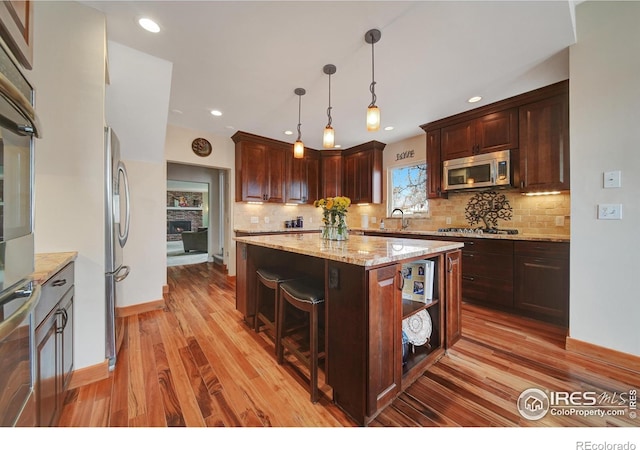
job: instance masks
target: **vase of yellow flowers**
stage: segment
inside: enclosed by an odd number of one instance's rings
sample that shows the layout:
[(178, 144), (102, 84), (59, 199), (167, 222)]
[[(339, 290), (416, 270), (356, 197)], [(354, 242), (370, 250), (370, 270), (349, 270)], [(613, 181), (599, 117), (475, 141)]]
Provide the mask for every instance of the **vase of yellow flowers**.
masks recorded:
[(348, 231), (346, 221), (347, 208), (351, 205), (351, 200), (347, 197), (338, 197), (329, 197), (317, 200), (313, 203), (315, 207), (321, 207), (323, 210), (323, 226), (321, 232), (322, 239), (333, 240), (344, 240), (348, 239)]

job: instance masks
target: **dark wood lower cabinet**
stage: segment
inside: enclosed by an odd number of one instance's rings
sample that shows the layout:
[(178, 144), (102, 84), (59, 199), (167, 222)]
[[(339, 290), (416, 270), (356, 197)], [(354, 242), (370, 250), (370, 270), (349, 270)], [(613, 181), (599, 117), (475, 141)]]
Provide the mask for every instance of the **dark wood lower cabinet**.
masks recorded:
[(462, 331), (461, 314), (462, 282), (462, 252), (459, 250), (446, 253), (445, 257), (446, 273), (446, 289), (445, 298), (446, 320), (446, 339), (445, 337), (446, 348), (450, 348), (454, 344), (461, 338)]
[(569, 274), (569, 243), (515, 242), (515, 277), (514, 308), (523, 314), (555, 323), (564, 326), (568, 326)]

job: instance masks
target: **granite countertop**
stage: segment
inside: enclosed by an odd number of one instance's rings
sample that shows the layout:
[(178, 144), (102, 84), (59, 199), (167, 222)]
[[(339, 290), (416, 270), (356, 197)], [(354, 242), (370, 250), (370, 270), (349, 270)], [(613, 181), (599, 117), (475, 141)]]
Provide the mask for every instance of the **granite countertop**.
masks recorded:
[(59, 252), (55, 253), (40, 253), (35, 255), (35, 270), (32, 278), (40, 284), (44, 283), (69, 263), (76, 260), (78, 253), (76, 252)]
[(547, 234), (543, 235), (535, 234), (526, 234), (522, 233), (516, 234), (498, 234), (476, 233), (452, 232), (445, 232), (421, 230), (384, 229), (372, 228), (362, 229), (364, 228), (353, 228), (349, 231), (358, 232), (369, 232), (379, 234), (391, 234), (396, 235), (400, 234), (410, 236), (441, 237), (456, 237), (479, 238), (520, 241), (535, 241), (558, 242), (570, 242), (570, 237), (565, 235), (557, 235)]
[(261, 229), (234, 229), (233, 232), (236, 233), (240, 233), (256, 235), (263, 234), (276, 233), (280, 234), (289, 233), (316, 233), (320, 232), (320, 228), (315, 228), (311, 227), (303, 228), (295, 228)]
[(376, 236), (349, 235), (349, 239), (345, 241), (329, 241), (321, 239), (317, 234), (283, 234), (279, 235), (235, 237), (235, 241), (309, 256), (338, 261), (361, 266), (375, 266), (405, 260), (418, 258), (460, 248), (464, 244), (455, 242)]

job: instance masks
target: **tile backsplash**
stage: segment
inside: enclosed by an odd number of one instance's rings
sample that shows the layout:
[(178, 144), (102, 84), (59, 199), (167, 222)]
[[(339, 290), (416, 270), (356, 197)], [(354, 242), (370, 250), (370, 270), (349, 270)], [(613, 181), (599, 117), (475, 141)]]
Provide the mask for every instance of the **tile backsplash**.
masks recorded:
[[(498, 220), (498, 228), (514, 228), (524, 234), (570, 236), (570, 194), (565, 194), (542, 196), (523, 196), (518, 191), (498, 191), (505, 194), (512, 208), (512, 220)], [(321, 226), (322, 210), (309, 205), (291, 205), (235, 203), (234, 214), (234, 228), (240, 230), (260, 231), (285, 230), (284, 222), (302, 215), (304, 222), (304, 229), (317, 229)], [(474, 193), (463, 192), (461, 193), (450, 193), (448, 199), (433, 199), (429, 201), (430, 217), (421, 219), (409, 217), (408, 229), (431, 231), (447, 227), (470, 227), (465, 215), (465, 208)], [(347, 220), (349, 228), (362, 228), (362, 215), (368, 216), (368, 228), (379, 228), (381, 219), (385, 221), (385, 228), (390, 229), (400, 228), (400, 218), (388, 218), (385, 204), (380, 205), (351, 206), (347, 215)], [(449, 217), (451, 223), (446, 223)]]

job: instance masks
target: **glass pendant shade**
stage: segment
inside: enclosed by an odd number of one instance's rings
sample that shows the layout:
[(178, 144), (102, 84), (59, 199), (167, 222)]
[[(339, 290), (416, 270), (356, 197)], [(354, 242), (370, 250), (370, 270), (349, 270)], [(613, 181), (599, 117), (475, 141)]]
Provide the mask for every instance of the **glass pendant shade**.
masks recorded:
[(302, 141), (300, 140), (296, 140), (294, 144), (294, 158), (303, 158), (304, 156), (304, 145)]
[(335, 142), (335, 135), (334, 130), (331, 126), (327, 125), (324, 130), (323, 139), (323, 147), (326, 148), (334, 148)]
[(373, 105), (368, 107), (367, 112), (367, 117), (366, 121), (367, 125), (367, 131), (377, 131), (380, 126), (380, 111), (377, 106)]

